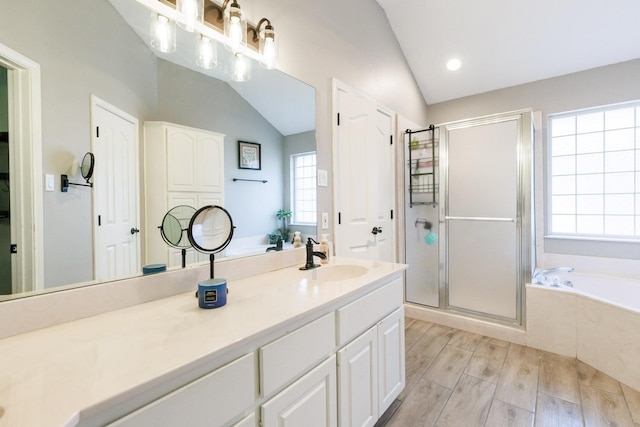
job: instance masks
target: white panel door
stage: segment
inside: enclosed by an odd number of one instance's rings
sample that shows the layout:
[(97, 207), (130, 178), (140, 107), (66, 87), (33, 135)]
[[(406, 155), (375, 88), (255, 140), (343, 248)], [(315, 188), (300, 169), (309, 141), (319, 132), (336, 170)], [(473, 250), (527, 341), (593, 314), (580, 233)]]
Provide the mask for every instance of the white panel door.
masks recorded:
[(95, 238), (95, 279), (101, 281), (132, 275), (141, 271), (140, 263), (139, 220), (139, 178), (138, 155), (138, 120), (94, 97), (95, 101), (92, 105), (92, 128), (93, 132), (92, 147), (95, 157), (94, 179), (95, 221), (94, 226)]
[(404, 388), (405, 384), (405, 353), (404, 330), (404, 309), (401, 307), (381, 321), (378, 325), (378, 368), (379, 411), (382, 415)]
[(395, 206), (395, 178), (394, 153), (391, 142), (394, 119), (393, 114), (379, 109), (374, 101), (340, 87), (336, 91), (336, 103), (340, 118), (336, 130), (335, 154), (334, 159), (337, 227), (334, 240), (336, 245), (336, 254), (342, 256), (390, 261), (395, 261), (395, 230), (391, 218), (391, 213)]
[(287, 388), (265, 403), (262, 407), (261, 423), (263, 427), (332, 427), (337, 426), (336, 372), (336, 359), (335, 354)]
[(374, 326), (338, 352), (338, 403), (339, 423), (340, 427), (358, 427), (373, 426), (379, 417), (378, 398), (378, 338), (377, 327)]

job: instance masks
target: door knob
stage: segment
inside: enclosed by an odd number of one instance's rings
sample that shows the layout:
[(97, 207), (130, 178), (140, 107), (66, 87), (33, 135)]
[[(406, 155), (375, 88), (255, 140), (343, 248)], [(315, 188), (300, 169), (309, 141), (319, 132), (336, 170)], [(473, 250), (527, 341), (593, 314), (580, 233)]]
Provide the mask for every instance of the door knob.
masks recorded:
[(130, 231), (132, 235), (139, 232), (140, 230), (136, 228), (132, 227)]
[(380, 227), (373, 227), (372, 231), (370, 232), (374, 235), (381, 234), (382, 232), (382, 228)]

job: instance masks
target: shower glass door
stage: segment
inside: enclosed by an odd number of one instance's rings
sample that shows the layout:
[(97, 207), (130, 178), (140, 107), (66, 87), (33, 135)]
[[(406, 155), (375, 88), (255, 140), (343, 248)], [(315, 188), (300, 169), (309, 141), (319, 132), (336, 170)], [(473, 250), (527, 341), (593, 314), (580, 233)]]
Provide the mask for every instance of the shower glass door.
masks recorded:
[(524, 114), (499, 116), (447, 125), (443, 149), (446, 160), (443, 174), (445, 191), (443, 195), (442, 213), (445, 241), (442, 246), (444, 263), (443, 304), (447, 309), (466, 312), (511, 323), (522, 323), (522, 272), (528, 255), (523, 253), (527, 248), (528, 237), (523, 238), (523, 214), (530, 209), (526, 183), (531, 181), (522, 174), (531, 172), (530, 167), (523, 167), (530, 159), (531, 141), (523, 145)]

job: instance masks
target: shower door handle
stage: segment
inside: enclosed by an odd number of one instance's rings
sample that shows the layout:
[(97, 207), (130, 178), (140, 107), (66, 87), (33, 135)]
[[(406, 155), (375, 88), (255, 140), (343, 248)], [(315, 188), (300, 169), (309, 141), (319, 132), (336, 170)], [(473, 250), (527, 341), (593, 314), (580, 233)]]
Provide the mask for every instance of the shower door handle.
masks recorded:
[(517, 222), (517, 218), (508, 218), (486, 217), (470, 217), (450, 216), (445, 216), (445, 220), (459, 220), (476, 221), (499, 222)]

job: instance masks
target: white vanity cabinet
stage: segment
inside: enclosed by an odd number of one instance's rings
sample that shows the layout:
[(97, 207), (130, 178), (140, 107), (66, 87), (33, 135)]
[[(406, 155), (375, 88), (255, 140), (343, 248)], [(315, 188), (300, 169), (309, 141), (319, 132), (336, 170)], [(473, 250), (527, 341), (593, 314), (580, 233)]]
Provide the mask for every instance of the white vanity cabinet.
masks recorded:
[(372, 426), (401, 392), (405, 384), (404, 333), (404, 312), (402, 302), (402, 279), (397, 279), (389, 284), (337, 310), (340, 344), (348, 343), (338, 353), (338, 406), (340, 426)]
[[(373, 426), (401, 391), (405, 384), (403, 286), (402, 278), (396, 278), (377, 286), (374, 290), (350, 297), (347, 303), (337, 301), (323, 310), (286, 324), (264, 336), (237, 349), (243, 356), (148, 404), (113, 423), (109, 427), (183, 426), (284, 427), (314, 426), (321, 427)], [(319, 286), (338, 286), (333, 283)]]
[[(165, 214), (173, 207), (180, 205), (188, 205), (197, 209), (206, 205), (224, 205), (224, 135), (216, 133), (165, 122), (144, 122), (144, 158), (146, 211), (145, 216), (147, 258), (144, 263), (165, 263), (169, 266), (178, 266), (181, 262), (181, 250), (170, 247), (162, 240), (159, 229)], [(205, 261), (207, 257), (188, 249), (187, 262)]]

